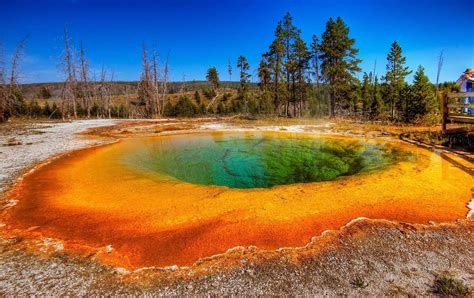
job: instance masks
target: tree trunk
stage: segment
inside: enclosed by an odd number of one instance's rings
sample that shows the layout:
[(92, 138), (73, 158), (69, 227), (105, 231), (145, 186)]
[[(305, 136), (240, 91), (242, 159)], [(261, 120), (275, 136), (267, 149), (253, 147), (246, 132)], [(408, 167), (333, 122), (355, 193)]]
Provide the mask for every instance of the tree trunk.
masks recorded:
[(334, 97), (333, 92), (330, 92), (329, 97), (328, 103), (329, 105), (329, 116), (332, 120), (335, 116), (334, 101)]
[[(1, 123), (5, 122), (4, 115), (4, 102), (3, 91), (2, 94), (0, 96), (0, 123)], [(2, 88), (3, 90), (3, 85)]]

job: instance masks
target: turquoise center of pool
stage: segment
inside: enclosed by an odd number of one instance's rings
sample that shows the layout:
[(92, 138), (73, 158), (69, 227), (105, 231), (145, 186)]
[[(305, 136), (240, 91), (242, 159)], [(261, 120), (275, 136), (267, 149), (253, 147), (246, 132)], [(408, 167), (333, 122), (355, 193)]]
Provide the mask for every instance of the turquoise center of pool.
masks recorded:
[(252, 134), (232, 135), (220, 134), (198, 135), (182, 137), (176, 136), (148, 140), (136, 150), (126, 155), (123, 160), (127, 167), (160, 179), (178, 180), (195, 184), (224, 186), (241, 189), (258, 188), (268, 188), (273, 186), (334, 180), (341, 177), (381, 170), (402, 160), (410, 159), (410, 154), (384, 144), (351, 139), (274, 136), (256, 133)]

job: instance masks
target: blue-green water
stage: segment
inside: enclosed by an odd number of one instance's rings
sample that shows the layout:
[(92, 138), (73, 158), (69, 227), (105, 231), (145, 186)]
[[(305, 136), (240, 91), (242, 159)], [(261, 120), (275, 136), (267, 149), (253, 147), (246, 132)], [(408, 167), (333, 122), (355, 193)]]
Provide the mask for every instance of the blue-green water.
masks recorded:
[(409, 158), (409, 154), (382, 144), (349, 139), (279, 137), (260, 134), (222, 135), (206, 135), (171, 137), (150, 140), (146, 141), (124, 159), (127, 166), (146, 173), (164, 175), (170, 178), (201, 185), (216, 185), (242, 189), (255, 188), (266, 188), (278, 185), (334, 180), (339, 177), (381, 170), (403, 159)]

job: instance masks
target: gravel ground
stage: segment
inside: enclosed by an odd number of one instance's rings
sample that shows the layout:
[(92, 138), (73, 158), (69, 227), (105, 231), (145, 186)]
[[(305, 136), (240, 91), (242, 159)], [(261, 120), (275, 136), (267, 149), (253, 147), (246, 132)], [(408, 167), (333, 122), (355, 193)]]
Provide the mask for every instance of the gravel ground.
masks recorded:
[[(194, 295), (198, 294), (215, 295), (243, 294), (248, 295), (344, 295), (355, 296), (432, 295), (434, 279), (441, 275), (453, 276), (472, 289), (474, 285), (474, 225), (472, 221), (463, 220), (455, 224), (425, 226), (401, 224), (377, 220), (363, 220), (352, 223), (338, 232), (332, 232), (316, 239), (303, 249), (289, 249), (270, 252), (261, 251), (255, 248), (237, 248), (189, 268), (147, 269), (131, 272), (103, 266), (94, 261), (94, 257), (86, 258), (72, 258), (60, 252), (45, 258), (15, 248), (18, 244), (4, 240), (0, 244), (0, 293), (20, 295), (40, 294), (45, 295)], [(356, 278), (363, 282), (362, 288), (354, 285)]]
[[(0, 294), (27, 295), (37, 294), (48, 295), (115, 295), (120, 294), (143, 295), (153, 294), (164, 295), (193, 295), (197, 294), (218, 295), (242, 294), (253, 295), (340, 295), (363, 296), (398, 295), (431, 295), (433, 283), (437, 275), (448, 275), (456, 278), (474, 290), (474, 221), (469, 219), (447, 224), (414, 225), (378, 220), (355, 220), (339, 230), (325, 233), (303, 248), (285, 249), (274, 251), (262, 251), (254, 247), (233, 249), (224, 254), (203, 260), (190, 267), (159, 269), (143, 269), (132, 272), (102, 265), (95, 261), (96, 255), (77, 257), (67, 255), (60, 244), (50, 239), (42, 239), (32, 248), (19, 238), (2, 238), (0, 229)], [(89, 128), (112, 125), (117, 122), (109, 120), (91, 120), (68, 123), (17, 124), (0, 127), (0, 194), (17, 177), (39, 162), (62, 152), (107, 141), (103, 139), (80, 138), (74, 134)], [(355, 285), (355, 279), (363, 282), (361, 288)], [(214, 129), (213, 125), (202, 128)]]
[(88, 120), (60, 123), (27, 123), (9, 124), (0, 126), (0, 193), (4, 191), (7, 186), (11, 181), (11, 177), (16, 177), (32, 165), (49, 158), (57, 154), (67, 151), (104, 142), (103, 140), (93, 140), (89, 138), (80, 138), (74, 135), (93, 127), (100, 127), (113, 125), (116, 121), (107, 119), (102, 120)]

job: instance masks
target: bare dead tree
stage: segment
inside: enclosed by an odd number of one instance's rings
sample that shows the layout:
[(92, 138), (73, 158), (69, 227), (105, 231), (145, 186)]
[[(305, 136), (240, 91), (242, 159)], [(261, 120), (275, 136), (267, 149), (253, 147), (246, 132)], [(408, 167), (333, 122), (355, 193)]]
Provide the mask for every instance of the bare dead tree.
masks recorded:
[(158, 79), (159, 81), (158, 74), (158, 55), (156, 51), (156, 47), (154, 46), (152, 50), (152, 68), (153, 74), (152, 72), (153, 78), (153, 106), (154, 104), (153, 117), (155, 117), (161, 114), (162, 107), (160, 103), (159, 90)]
[(151, 57), (149, 57), (146, 45), (144, 43), (142, 51), (142, 71), (137, 91), (137, 102), (130, 102), (134, 104), (138, 112), (143, 111), (143, 116), (146, 117), (152, 118), (163, 115), (168, 84), (168, 56), (166, 59), (162, 71), (160, 71), (158, 61), (158, 54), (155, 47), (152, 48)]
[(138, 97), (136, 105), (137, 107), (144, 106), (144, 116), (148, 118), (153, 117), (154, 103), (153, 96), (154, 92), (153, 87), (153, 75), (152, 66), (149, 61), (147, 49), (144, 43), (142, 51), (142, 71), (140, 80), (138, 88)]
[(99, 105), (101, 108), (101, 110), (108, 114), (110, 110), (109, 103), (107, 98), (106, 81), (106, 71), (103, 64), (102, 64), (101, 69), (100, 82), (99, 93), (100, 101), (99, 99), (100, 104)]
[(151, 117), (153, 109), (153, 101), (152, 96), (153, 92), (152, 87), (152, 81), (151, 66), (148, 57), (146, 46), (144, 44), (143, 53), (143, 66), (144, 86), (145, 92), (143, 100), (144, 100), (147, 117)]
[(186, 84), (186, 74), (183, 73), (182, 80), (181, 89), (180, 87), (180, 92), (185, 92), (187, 87)]
[(91, 116), (91, 93), (89, 75), (89, 64), (86, 58), (84, 47), (81, 41), (79, 66), (80, 68), (79, 72), (80, 74), (80, 92), (83, 101), (83, 105), (86, 110), (86, 113), (88, 120)]
[[(97, 80), (97, 75), (95, 71), (92, 72), (92, 76), (91, 93), (92, 105), (94, 108), (95, 116), (96, 118), (100, 118), (100, 81)], [(91, 108), (91, 116), (92, 114), (92, 106)]]
[(114, 72), (111, 73), (110, 79), (107, 79), (107, 72), (104, 66), (102, 64), (101, 71), (100, 80), (98, 90), (98, 95), (99, 109), (102, 113), (100, 115), (107, 118), (112, 118), (112, 103), (113, 99), (111, 86), (114, 76)]
[(77, 119), (77, 111), (76, 88), (76, 73), (73, 52), (70, 42), (67, 26), (65, 26), (64, 31), (64, 54), (62, 58), (62, 61), (66, 78), (66, 80), (63, 86), (62, 95), (62, 106), (63, 120), (64, 120), (66, 113), (68, 118), (70, 118), (70, 105), (72, 105), (72, 109), (74, 118)]
[(5, 112), (4, 114), (5, 109), (5, 105), (7, 100), (7, 91), (6, 76), (5, 55), (4, 57), (3, 43), (0, 43), (0, 123), (6, 121)]
[(19, 110), (21, 105), (23, 101), (23, 97), (19, 83), (20, 71), (19, 66), (25, 45), (28, 36), (25, 36), (20, 42), (16, 48), (14, 54), (12, 58), (11, 64), (10, 75), (8, 79), (8, 86), (6, 86), (6, 100), (5, 105), (7, 112), (7, 116), (11, 116), (15, 114)]
[(169, 52), (166, 59), (163, 70), (163, 75), (161, 92), (161, 107), (163, 107), (161, 111), (161, 115), (163, 115), (164, 110), (165, 102), (167, 91), (167, 87), (169, 76)]
[(109, 119), (112, 118), (112, 109), (113, 103), (112, 84), (114, 80), (114, 71), (112, 71), (109, 79), (105, 85), (105, 94), (107, 110), (107, 115)]
[(439, 81), (440, 75), (444, 60), (443, 53), (444, 52), (442, 49), (441, 51), (438, 58), (437, 74), (436, 81), (436, 98), (438, 98), (439, 85)]

